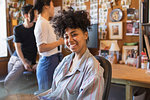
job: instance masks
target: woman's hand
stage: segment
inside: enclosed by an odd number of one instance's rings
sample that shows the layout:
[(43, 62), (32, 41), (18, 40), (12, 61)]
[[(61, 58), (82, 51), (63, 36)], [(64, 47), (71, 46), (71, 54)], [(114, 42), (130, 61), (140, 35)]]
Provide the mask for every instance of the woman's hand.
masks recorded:
[(32, 70), (35, 71), (36, 71), (37, 65), (38, 64), (34, 64), (32, 67)]
[(23, 64), (25, 69), (29, 71), (33, 71), (31, 65), (26, 62), (23, 63), (25, 64)]

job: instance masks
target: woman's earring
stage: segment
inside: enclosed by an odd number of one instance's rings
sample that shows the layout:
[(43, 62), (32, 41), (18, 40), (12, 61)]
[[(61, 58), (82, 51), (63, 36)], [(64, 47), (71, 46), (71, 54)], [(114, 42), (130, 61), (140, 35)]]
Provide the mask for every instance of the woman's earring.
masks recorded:
[(65, 51), (70, 52), (70, 51), (65, 44), (64, 47)]

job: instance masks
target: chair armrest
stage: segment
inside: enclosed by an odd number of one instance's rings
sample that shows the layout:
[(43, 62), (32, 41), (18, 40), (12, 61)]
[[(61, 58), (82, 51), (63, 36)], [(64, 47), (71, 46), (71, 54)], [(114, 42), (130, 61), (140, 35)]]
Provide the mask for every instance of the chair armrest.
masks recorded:
[(37, 95), (38, 96), (42, 96), (46, 95), (51, 92), (52, 92), (52, 89), (50, 89)]
[(50, 89), (37, 95), (32, 98), (32, 100), (39, 100), (39, 96), (43, 96), (48, 94), (48, 93), (52, 92), (52, 89)]

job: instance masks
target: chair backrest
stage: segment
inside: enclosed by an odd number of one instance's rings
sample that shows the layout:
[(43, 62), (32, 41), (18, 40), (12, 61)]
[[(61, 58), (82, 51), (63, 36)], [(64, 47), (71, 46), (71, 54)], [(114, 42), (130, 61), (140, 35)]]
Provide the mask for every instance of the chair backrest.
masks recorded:
[(14, 35), (12, 35), (6, 38), (7, 48), (11, 57), (12, 53), (13, 55), (13, 51), (10, 47), (10, 44), (7, 42), (9, 41), (13, 39), (14, 39)]
[(95, 56), (95, 58), (99, 61), (101, 66), (102, 66), (104, 70), (104, 75), (103, 73), (104, 79), (104, 91), (103, 95), (102, 100), (108, 100), (109, 93), (111, 84), (112, 71), (111, 64), (108, 60), (101, 56)]

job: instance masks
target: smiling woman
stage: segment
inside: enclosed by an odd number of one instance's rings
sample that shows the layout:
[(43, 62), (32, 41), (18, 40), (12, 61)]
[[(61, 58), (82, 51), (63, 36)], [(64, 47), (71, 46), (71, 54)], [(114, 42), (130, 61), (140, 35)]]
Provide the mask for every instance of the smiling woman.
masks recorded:
[(7, 55), (7, 45), (6, 41), (7, 33), (6, 20), (6, 0), (0, 0), (0, 10), (1, 14), (0, 19), (0, 57), (6, 57)]
[(83, 10), (74, 11), (74, 9), (72, 8), (68, 8), (68, 10), (66, 10), (60, 11), (60, 14), (59, 14), (53, 18), (53, 26), (55, 30), (55, 31), (59, 36), (63, 36), (64, 38), (65, 44), (67, 47), (72, 53), (64, 57), (63, 59), (56, 68), (53, 75), (53, 80), (51, 88), (47, 91), (43, 93), (38, 95), (34, 100), (38, 99), (39, 100), (83, 100), (90, 100), (88, 99), (97, 100), (102, 100), (102, 97), (104, 89), (104, 81), (103, 74), (104, 70), (100, 65), (98, 61), (95, 58), (90, 52), (87, 46), (88, 34), (88, 29), (90, 29), (90, 25), (91, 26), (89, 17), (88, 12), (87, 12)]

